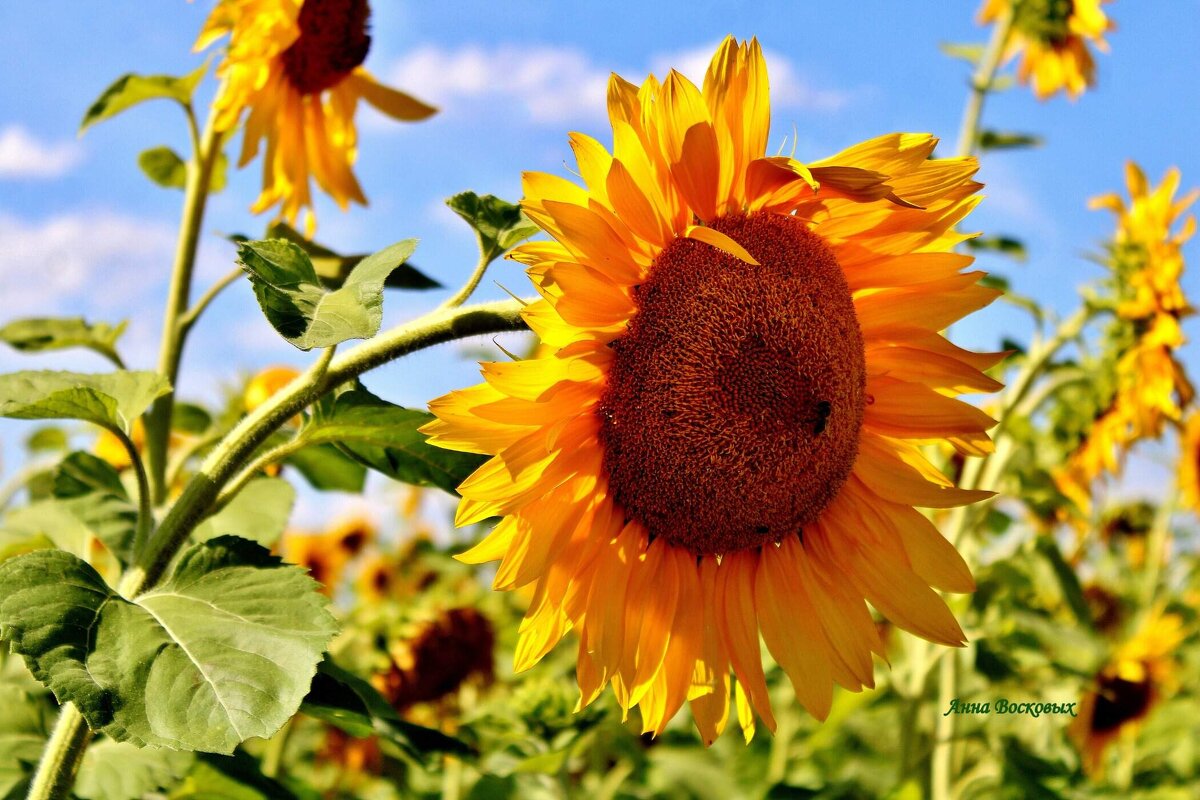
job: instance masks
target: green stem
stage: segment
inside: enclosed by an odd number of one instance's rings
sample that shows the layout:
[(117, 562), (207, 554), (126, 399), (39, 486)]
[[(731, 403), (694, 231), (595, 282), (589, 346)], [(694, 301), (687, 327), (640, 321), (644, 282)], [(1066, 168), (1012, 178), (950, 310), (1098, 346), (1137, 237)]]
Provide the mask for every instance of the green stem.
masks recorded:
[(269, 466), (285, 459), (292, 454), (304, 448), (309, 443), (303, 439), (297, 438), (269, 450), (253, 460), (234, 477), (220, 493), (211, 508), (210, 515), (216, 514), (226, 507), (248, 483)]
[(43, 752), (27, 796), (28, 800), (64, 800), (70, 797), (76, 774), (92, 734), (83, 717), (72, 703), (62, 705), (57, 721)]
[(480, 255), (477, 265), (465, 284), (450, 298), (439, 307), (445, 309), (454, 308), (462, 305), (474, 292), (478, 286), (491, 262), (495, 259), (496, 255), (490, 252), (485, 252)]
[(264, 775), (274, 779), (281, 777), (283, 761), (288, 741), (292, 730), (294, 717), (287, 721), (281, 729), (268, 743), (261, 762), (261, 770)]
[(215, 128), (216, 114), (211, 112), (204, 132), (200, 138), (188, 168), (182, 217), (165, 312), (158, 371), (172, 385), (172, 391), (157, 399), (146, 415), (147, 453), (153, 503), (161, 503), (166, 495), (167, 448), (174, 402), (174, 392), (187, 331), (179, 322), (188, 306), (196, 255), (212, 174), (220, 153), (223, 134)]
[(964, 110), (956, 151), (958, 156), (968, 156), (975, 153), (978, 143), (983, 107), (988, 93), (992, 90), (996, 72), (998, 71), (1011, 30), (1012, 20), (1011, 10), (1006, 10), (994, 26), (991, 38), (971, 79), (971, 92)]
[(329, 390), (377, 366), (423, 348), (468, 336), (522, 329), (526, 326), (520, 314), (525, 304), (521, 301), (500, 301), (463, 308), (436, 310), (367, 341), (330, 361), (328, 355), (243, 419), (207, 457), (162, 522), (138, 563), (122, 579), (120, 590), (128, 598), (156, 583), (197, 524), (209, 515), (221, 492), (273, 432)]
[(143, 550), (148, 540), (153, 523), (153, 515), (150, 488), (146, 471), (139, 453), (135, 444), (125, 432), (119, 428), (109, 429), (120, 441), (126, 450), (135, 473), (138, 490), (138, 515), (133, 546), (133, 551), (135, 559)]
[(1141, 605), (1148, 608), (1154, 599), (1165, 560), (1170, 539), (1170, 522), (1178, 503), (1179, 493), (1178, 482), (1173, 482), (1167, 494), (1157, 508), (1146, 542), (1144, 571), (1141, 589)]
[(180, 317), (177, 323), (181, 331), (181, 335), (185, 337), (200, 316), (222, 291), (245, 274), (243, 268), (237, 267), (228, 273), (211, 286), (199, 300)]

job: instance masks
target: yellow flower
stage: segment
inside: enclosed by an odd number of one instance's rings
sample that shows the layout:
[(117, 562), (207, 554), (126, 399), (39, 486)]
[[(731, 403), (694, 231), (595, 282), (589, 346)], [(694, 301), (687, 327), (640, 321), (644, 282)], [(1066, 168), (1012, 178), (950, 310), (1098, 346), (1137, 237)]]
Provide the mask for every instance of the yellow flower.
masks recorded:
[(1006, 61), (1023, 54), (1018, 69), (1018, 78), (1022, 83), (1031, 84), (1035, 95), (1043, 101), (1064, 89), (1073, 100), (1095, 83), (1095, 65), (1088, 47), (1089, 42), (1102, 51), (1108, 52), (1103, 35), (1114, 27), (1100, 7), (1106, 0), (985, 0), (979, 19), (981, 24), (994, 23), (1006, 15), (1012, 15), (1012, 29), (1005, 54)]
[(1177, 473), (1182, 502), (1188, 508), (1200, 513), (1200, 414), (1192, 414), (1185, 423), (1181, 439), (1179, 467)]
[(1080, 751), (1085, 772), (1094, 776), (1102, 772), (1105, 749), (1120, 736), (1136, 736), (1138, 726), (1163, 696), (1174, 689), (1174, 667), (1172, 655), (1184, 638), (1179, 616), (1154, 612), (1137, 634), (1118, 648), (1111, 659), (1096, 675), (1094, 688), (1085, 694), (1080, 704), (1079, 714), (1068, 729), (1068, 733)]
[(376, 537), (375, 525), (369, 520), (361, 516), (356, 516), (342, 521), (338, 523), (324, 535), (328, 545), (334, 548), (348, 560), (360, 554)]
[(341, 581), (348, 559), (342, 551), (331, 547), (325, 536), (304, 533), (299, 531), (287, 531), (281, 540), (281, 552), (285, 561), (307, 569), (311, 577), (321, 585), (321, 591), (330, 595), (334, 593)]
[(286, 366), (275, 366), (266, 368), (255, 375), (248, 383), (243, 393), (243, 405), (247, 413), (253, 412), (265, 403), (268, 399), (286, 386), (300, 374), (299, 370)]
[(352, 169), (357, 154), (356, 107), (360, 98), (397, 120), (414, 121), (428, 118), (436, 110), (403, 92), (381, 85), (363, 66), (371, 40), (367, 30), (369, 11), (367, 0), (221, 0), (209, 17), (195, 44), (200, 51), (228, 33), (230, 40), (218, 73), (226, 82), (216, 102), (217, 130), (231, 131), (247, 110), (239, 167), (254, 160), (264, 139), (263, 190), (251, 210), (256, 214), (278, 205), (280, 216), (295, 224), (301, 210), (306, 210), (305, 228), (310, 236), (315, 227), (310, 190), (310, 177), (345, 210), (350, 202), (367, 203)]
[(1133, 344), (1116, 362), (1117, 390), (1107, 410), (1095, 420), (1087, 437), (1055, 477), (1060, 488), (1085, 514), (1090, 507), (1089, 485), (1103, 473), (1119, 474), (1125, 453), (1137, 440), (1160, 437), (1167, 422), (1179, 423), (1195, 392), (1184, 368), (1173, 355), (1186, 341), (1179, 320), (1193, 312), (1180, 286), (1185, 264), (1181, 248), (1195, 231), (1195, 217), (1188, 216), (1176, 232), (1171, 228), (1200, 194), (1196, 189), (1176, 202), (1174, 197), (1180, 182), (1179, 170), (1169, 170), (1157, 189), (1150, 190), (1143, 171), (1130, 161), (1126, 170), (1130, 204), (1114, 193), (1094, 198), (1089, 204), (1092, 209), (1107, 209), (1117, 214), (1117, 229), (1111, 245), (1115, 284), (1120, 292), (1116, 308), (1118, 317), (1128, 322), (1136, 337)]
[(701, 90), (673, 70), (661, 85), (652, 75), (640, 89), (614, 75), (608, 87), (614, 152), (584, 134), (570, 134), (586, 189), (546, 173), (525, 174), (523, 210), (557, 241), (528, 243), (515, 252), (543, 297), (523, 314), (549, 351), (539, 358), (482, 365), (486, 383), (436, 399), (427, 433), (442, 447), (494, 456), (460, 486), (459, 525), (504, 517), (489, 537), (461, 558), (472, 563), (501, 559), (494, 585), (501, 590), (531, 585), (534, 595), (516, 647), (516, 670), (529, 669), (571, 628), (579, 633), (578, 681), (585, 706), (610, 683), (624, 709), (639, 704), (645, 729), (659, 733), (687, 699), (706, 743), (718, 736), (730, 716), (731, 668), (737, 677), (734, 703), (745, 735), (753, 733), (753, 710), (774, 729), (760, 656), (759, 632), (813, 715), (828, 715), (834, 681), (854, 691), (873, 684), (873, 653), (884, 653), (864, 598), (902, 627), (941, 644), (961, 645), (963, 632), (932, 586), (970, 592), (974, 582), (961, 557), (914, 505), (942, 508), (975, 502), (990, 493), (958, 489), (922, 456), (920, 444), (949, 440), (964, 454), (988, 453), (990, 418), (954, 395), (999, 388), (982, 371), (1000, 358), (960, 350), (937, 333), (998, 295), (963, 269), (972, 259), (949, 251), (964, 237), (953, 228), (977, 204), (974, 159), (929, 159), (937, 140), (917, 133), (884, 135), (807, 166), (787, 157), (765, 157), (770, 112), (766, 71), (759, 44), (729, 40), (716, 52)]

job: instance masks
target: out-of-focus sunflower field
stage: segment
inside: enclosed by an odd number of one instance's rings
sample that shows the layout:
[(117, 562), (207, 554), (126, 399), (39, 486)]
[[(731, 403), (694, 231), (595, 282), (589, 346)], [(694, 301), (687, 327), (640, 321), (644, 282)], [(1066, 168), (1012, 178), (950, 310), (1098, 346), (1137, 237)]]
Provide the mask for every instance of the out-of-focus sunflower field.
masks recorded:
[(1116, 0), (985, 0), (982, 4), (894, 3), (555, 7), (508, 3), (417, 4), (339, 0), (197, 0), (191, 4), (29, 5), (0, 13), (0, 316), (0, 753), (0, 799), (215, 800), (582, 798), (1200, 798), (1200, 416), (1194, 336), (1197, 88), (1196, 9)]

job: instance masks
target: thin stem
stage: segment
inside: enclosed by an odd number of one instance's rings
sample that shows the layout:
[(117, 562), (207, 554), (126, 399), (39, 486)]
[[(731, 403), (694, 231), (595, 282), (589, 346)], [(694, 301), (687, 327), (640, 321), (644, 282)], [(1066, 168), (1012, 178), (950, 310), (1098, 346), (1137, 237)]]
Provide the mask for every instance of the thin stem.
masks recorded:
[(186, 335), (201, 315), (223, 290), (243, 276), (244, 272), (241, 267), (236, 267), (212, 285), (199, 300), (179, 318), (177, 324)]
[(520, 313), (525, 304), (521, 301), (500, 301), (463, 308), (436, 310), (367, 341), (335, 358), (326, 352), (321, 360), (241, 421), (207, 457), (162, 522), (139, 561), (122, 579), (120, 590), (127, 598), (155, 584), (196, 525), (207, 516), (222, 490), (274, 431), (329, 390), (377, 366), (423, 348), (468, 336), (522, 329), (526, 327)]
[(288, 740), (292, 731), (294, 717), (287, 721), (278, 733), (269, 741), (262, 759), (261, 771), (267, 777), (276, 779), (282, 776), (282, 766)]
[(1179, 487), (1177, 482), (1172, 482), (1170, 489), (1157, 508), (1146, 542), (1144, 570), (1141, 589), (1141, 606), (1146, 607), (1150, 606), (1156, 593), (1163, 566), (1166, 558), (1170, 540), (1170, 522), (1178, 503), (1179, 495)]
[(494, 252), (482, 252), (476, 267), (467, 281), (454, 295), (443, 303), (439, 308), (446, 309), (459, 307), (473, 294), (481, 281), (489, 265), (497, 257)]
[(217, 114), (213, 112), (209, 116), (204, 132), (197, 141), (188, 170), (181, 224), (165, 312), (158, 371), (172, 385), (172, 390), (156, 400), (146, 416), (147, 454), (154, 503), (162, 502), (166, 494), (165, 479), (168, 441), (174, 402), (174, 390), (187, 331), (179, 322), (188, 306), (195, 260), (212, 174), (220, 152), (223, 135), (215, 126)]
[(133, 552), (135, 557), (142, 552), (148, 540), (153, 523), (153, 515), (150, 488), (146, 471), (136, 445), (124, 431), (119, 428), (109, 429), (119, 440), (126, 450), (135, 473), (138, 489), (138, 515), (133, 546)]
[(62, 706), (54, 728), (43, 752), (27, 796), (29, 800), (64, 800), (70, 797), (76, 774), (92, 734), (83, 717), (73, 704), (67, 703)]
[(1006, 9), (993, 28), (992, 36), (971, 79), (971, 92), (964, 110), (956, 152), (959, 157), (973, 155), (977, 147), (984, 103), (987, 95), (993, 88), (993, 83), (1003, 57), (1005, 48), (1011, 31), (1012, 19), (1012, 11)]
[(214, 502), (210, 514), (215, 514), (221, 511), (247, 484), (268, 467), (285, 459), (290, 455), (304, 448), (308, 443), (303, 439), (297, 438), (269, 450), (256, 458), (232, 479), (220, 493)]
[(938, 676), (938, 693), (935, 709), (935, 720), (933, 738), (933, 749), (931, 759), (931, 800), (950, 800), (950, 789), (953, 776), (953, 765), (952, 761), (955, 714), (945, 714), (955, 696), (957, 689), (957, 662), (956, 653), (952, 652), (940, 662)]

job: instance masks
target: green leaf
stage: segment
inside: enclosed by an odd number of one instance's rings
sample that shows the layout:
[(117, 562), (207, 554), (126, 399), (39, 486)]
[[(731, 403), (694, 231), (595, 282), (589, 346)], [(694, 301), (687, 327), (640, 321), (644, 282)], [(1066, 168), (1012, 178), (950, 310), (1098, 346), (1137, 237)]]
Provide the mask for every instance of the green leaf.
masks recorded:
[(179, 432), (192, 435), (200, 435), (205, 433), (213, 426), (213, 417), (207, 410), (200, 406), (191, 403), (177, 402), (173, 406), (172, 429)]
[(61, 428), (54, 426), (44, 426), (36, 429), (25, 439), (25, 447), (32, 453), (60, 452), (69, 448), (69, 440), (65, 431)]
[(1036, 542), (1037, 551), (1046, 558), (1059, 582), (1065, 600), (1079, 622), (1086, 628), (1092, 628), (1093, 623), (1091, 610), (1083, 594), (1082, 588), (1075, 570), (1067, 563), (1053, 537), (1049, 535), (1039, 535)]
[(281, 240), (245, 242), (238, 245), (239, 261), (248, 271), (258, 300), (269, 322), (284, 338), (301, 350), (328, 347), (350, 339), (369, 338), (377, 333), (382, 320), (382, 291), (385, 278), (412, 253), (416, 245), (414, 238), (393, 245), (364, 259), (350, 272), (341, 288), (330, 292), (323, 287), (308, 255), (296, 244)]
[(284, 463), (295, 467), (314, 488), (324, 491), (360, 492), (364, 489), (367, 468), (333, 445), (326, 444), (307, 447), (288, 456)]
[(973, 65), (977, 64), (982, 56), (985, 48), (980, 44), (967, 44), (943, 42), (939, 44), (939, 48), (944, 54), (953, 58), (964, 60)]
[(1025, 245), (1019, 240), (1013, 237), (998, 236), (994, 237), (984, 237), (965, 240), (966, 244), (970, 249), (978, 251), (990, 251), (1011, 257), (1020, 262), (1026, 261), (1028, 256)]
[[(43, 540), (48, 540), (59, 549), (82, 556), (88, 556), (89, 538), (95, 535), (67, 504), (52, 498), (38, 500), (12, 510), (6, 515), (0, 528), (0, 543), (6, 547), (13, 545), (18, 552), (24, 544), (34, 547)], [(50, 477), (51, 488), (54, 480)]]
[(979, 134), (978, 145), (982, 151), (1039, 147), (1045, 142), (1042, 138), (1036, 135), (1002, 131), (984, 130)]
[(64, 702), (74, 702), (94, 730), (140, 746), (228, 753), (249, 737), (270, 737), (293, 715), (307, 692), (318, 662), (337, 627), (314, 581), (255, 543), (227, 535), (186, 549), (163, 582), (130, 601), (113, 592), (90, 565), (63, 551), (40, 550), (0, 563), (0, 636), (25, 658), (30, 671)]
[[(184, 189), (187, 181), (187, 164), (174, 150), (166, 146), (158, 146), (144, 151), (138, 155), (138, 166), (151, 181), (164, 188)], [(228, 160), (222, 151), (217, 156), (209, 181), (209, 191), (214, 194), (222, 191), (226, 185)]]
[(47, 703), (40, 698), (34, 696), (6, 677), (0, 675), (0, 708), (4, 709), (0, 717), (0, 798), (24, 797), (23, 789), (40, 758), (53, 718)]
[(509, 203), (489, 194), (481, 197), (470, 191), (466, 191), (448, 198), (445, 203), (475, 230), (482, 256), (490, 262), (520, 242), (537, 233), (541, 229), (523, 214), (519, 205)]
[(281, 478), (261, 477), (250, 482), (220, 511), (197, 526), (192, 536), (198, 541), (206, 541), (224, 535), (233, 535), (254, 541), (266, 547), (273, 545), (284, 531), (295, 501), (295, 491), (291, 484)]
[(355, 737), (361, 738), (378, 734), (411, 755), (420, 758), (436, 752), (470, 756), (474, 751), (463, 742), (440, 732), (404, 721), (381, 694), (368, 682), (337, 665), (327, 655), (319, 666), (311, 688), (300, 709), (304, 713), (334, 725)]
[(168, 796), (172, 800), (301, 800), (299, 796), (279, 782), (262, 774), (258, 763), (245, 752), (238, 751), (231, 756), (220, 756), (206, 753), (198, 755), (189, 774)]
[(418, 428), (435, 419), (431, 414), (394, 405), (360, 387), (338, 395), (331, 404), (326, 403), (318, 405), (300, 436), (312, 444), (335, 443), (358, 461), (396, 480), (417, 485), (438, 487), (451, 493), (487, 459), (483, 456), (447, 450), (430, 445)]
[(86, 452), (74, 452), (59, 464), (54, 474), (53, 493), (60, 506), (71, 514), (95, 536), (101, 540), (110, 551), (124, 563), (128, 563), (137, 520), (138, 510), (128, 494), (118, 471), (105, 461)]
[(139, 800), (148, 793), (172, 786), (188, 772), (195, 758), (194, 754), (162, 749), (140, 748), (128, 743), (104, 739), (89, 746), (83, 757), (73, 791), (76, 796), (85, 800)]
[[(341, 287), (354, 267), (369, 255), (367, 254), (342, 255), (327, 247), (309, 239), (284, 222), (278, 221), (269, 226), (265, 235), (265, 239), (284, 239), (297, 245), (309, 255), (315, 270), (324, 285), (335, 289)], [(384, 283), (385, 288), (424, 290), (442, 288), (442, 284), (427, 276), (406, 260), (388, 275)]]
[(127, 322), (121, 322), (114, 326), (103, 323), (88, 323), (82, 317), (71, 318), (28, 318), (16, 320), (0, 328), (0, 339), (18, 350), (26, 352), (38, 352), (79, 347), (87, 348), (102, 355), (115, 363), (121, 363), (115, 348), (116, 343), (127, 327)]
[(21, 419), (81, 419), (112, 429), (129, 432), (135, 419), (158, 397), (170, 391), (169, 384), (156, 373), (124, 371), (102, 374), (87, 374), (53, 371), (24, 371), (0, 376), (0, 416)]
[(81, 134), (93, 124), (112, 117), (142, 102), (157, 99), (169, 99), (186, 106), (190, 101), (195, 88), (203, 78), (208, 66), (208, 62), (183, 77), (161, 75), (145, 76), (129, 73), (119, 78), (102, 93), (86, 112), (80, 126)]

